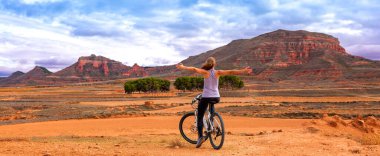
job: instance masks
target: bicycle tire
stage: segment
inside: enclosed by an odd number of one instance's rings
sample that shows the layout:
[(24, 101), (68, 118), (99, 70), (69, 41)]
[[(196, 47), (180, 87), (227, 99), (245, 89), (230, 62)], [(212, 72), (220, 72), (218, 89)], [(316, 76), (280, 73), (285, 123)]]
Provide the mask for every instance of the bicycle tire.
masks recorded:
[[(197, 131), (196, 126), (195, 124), (195, 130), (196, 136), (195, 138), (191, 138), (185, 134), (183, 124), (185, 120), (189, 117), (194, 116), (195, 118), (195, 113), (193, 112), (189, 112), (191, 113), (188, 113), (182, 116), (182, 117), (179, 123), (179, 129), (182, 136), (186, 141), (192, 144), (196, 144), (197, 143), (198, 135), (196, 129)], [(188, 128), (190, 127), (186, 127), (184, 128)]]
[[(217, 150), (221, 149), (223, 145), (224, 141), (225, 135), (224, 123), (222, 117), (219, 115), (220, 114), (215, 112), (212, 116), (212, 118), (217, 117), (220, 123), (219, 123), (218, 127), (219, 127), (221, 131), (220, 134), (221, 140), (218, 146), (217, 144), (216, 144), (213, 139), (213, 136), (212, 131), (209, 135), (210, 142), (213, 148)], [(215, 119), (213, 119), (215, 125)], [(217, 135), (219, 134), (216, 134), (216, 137), (218, 137)]]

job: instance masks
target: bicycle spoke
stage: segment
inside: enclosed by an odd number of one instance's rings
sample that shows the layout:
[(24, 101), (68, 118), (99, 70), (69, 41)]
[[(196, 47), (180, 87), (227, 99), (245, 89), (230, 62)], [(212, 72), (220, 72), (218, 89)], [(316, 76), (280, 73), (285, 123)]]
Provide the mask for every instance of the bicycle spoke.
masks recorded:
[(196, 127), (195, 122), (194, 124), (195, 118), (194, 113), (188, 113), (190, 114), (185, 114), (182, 118), (180, 122), (180, 132), (184, 139), (190, 143), (195, 144), (198, 138), (197, 130)]
[(224, 140), (224, 127), (223, 122), (219, 114), (215, 114), (217, 115), (213, 116), (213, 122), (212, 127), (213, 125), (213, 131), (211, 133), (211, 137), (210, 135), (211, 140), (210, 140), (212, 145), (214, 149), (220, 149), (222, 147)]

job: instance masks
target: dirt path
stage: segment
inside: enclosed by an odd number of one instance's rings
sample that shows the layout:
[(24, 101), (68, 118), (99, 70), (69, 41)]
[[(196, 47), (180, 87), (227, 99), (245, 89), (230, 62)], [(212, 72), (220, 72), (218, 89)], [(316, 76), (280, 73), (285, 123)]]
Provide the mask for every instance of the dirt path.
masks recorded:
[[(181, 112), (188, 112), (193, 110), (193, 109), (190, 104), (187, 104), (183, 106), (174, 107), (165, 109), (156, 110), (152, 111), (144, 111), (145, 113), (154, 114), (161, 114), (159, 113), (168, 114), (175, 114)], [(256, 102), (238, 103), (234, 102), (230, 103), (218, 103), (215, 107), (217, 108), (215, 109), (231, 106), (242, 106), (259, 105), (280, 105), (277, 103), (269, 103), (271, 104), (265, 103), (259, 103), (255, 101)]]
[[(68, 120), (21, 124), (4, 126), (0, 126), (0, 135), (11, 137), (17, 137), (21, 136), (25, 137), (42, 136), (76, 135), (77, 136), (93, 136), (97, 135), (112, 136), (128, 135), (147, 134), (163, 134), (178, 133), (178, 123), (181, 117), (182, 116), (149, 116), (147, 117), (119, 118), (105, 119)], [(226, 126), (231, 132), (248, 132), (255, 129), (272, 128), (297, 128), (301, 127), (302, 123), (309, 120), (299, 119), (273, 119), (257, 118), (237, 117), (225, 116), (224, 118)], [(247, 131), (240, 131), (243, 129)]]
[(178, 123), (181, 116), (149, 116), (143, 117), (104, 119), (76, 120), (57, 121), (0, 126), (0, 153), (4, 154), (39, 155), (323, 155), (337, 153), (344, 155), (350, 155), (357, 151), (361, 154), (373, 155), (380, 152), (379, 147), (363, 146), (352, 140), (336, 137), (330, 137), (318, 134), (307, 133), (302, 124), (310, 120), (296, 119), (273, 119), (238, 117), (224, 116), (225, 124), (228, 134), (226, 137), (225, 144), (221, 150), (213, 150), (208, 141), (199, 149), (195, 149), (193, 145), (186, 142), (181, 138), (178, 129)]

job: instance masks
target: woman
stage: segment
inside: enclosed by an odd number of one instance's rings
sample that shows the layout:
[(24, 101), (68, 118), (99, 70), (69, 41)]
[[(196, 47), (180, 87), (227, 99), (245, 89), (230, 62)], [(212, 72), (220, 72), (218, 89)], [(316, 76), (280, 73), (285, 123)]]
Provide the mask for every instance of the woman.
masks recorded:
[(245, 73), (249, 74), (253, 70), (248, 67), (245, 68), (240, 70), (215, 70), (216, 62), (215, 58), (211, 57), (210, 56), (202, 66), (200, 70), (200, 68), (190, 67), (185, 66), (181, 63), (179, 63), (176, 67), (179, 69), (192, 71), (203, 75), (204, 79), (204, 86), (203, 90), (202, 97), (198, 106), (197, 123), (198, 136), (198, 140), (195, 148), (199, 148), (206, 138), (202, 136), (204, 135), (202, 134), (203, 124), (203, 120), (204, 114), (207, 109), (209, 103), (212, 103), (210, 110), (212, 112), (214, 112), (214, 107), (213, 103), (218, 103), (220, 100), (220, 96), (218, 88), (219, 82), (219, 76), (226, 75), (236, 75)]

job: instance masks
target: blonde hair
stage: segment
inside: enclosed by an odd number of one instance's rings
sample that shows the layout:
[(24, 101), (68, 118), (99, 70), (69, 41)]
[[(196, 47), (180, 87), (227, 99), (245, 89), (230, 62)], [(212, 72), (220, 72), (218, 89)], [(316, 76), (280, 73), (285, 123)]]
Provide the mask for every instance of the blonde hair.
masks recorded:
[(201, 68), (206, 70), (210, 70), (211, 69), (216, 65), (216, 61), (214, 57), (209, 57), (202, 66)]

